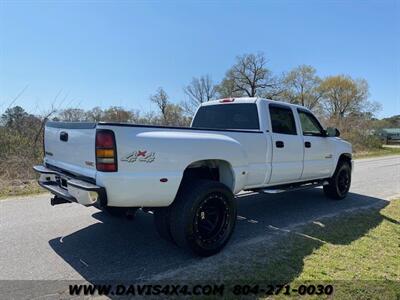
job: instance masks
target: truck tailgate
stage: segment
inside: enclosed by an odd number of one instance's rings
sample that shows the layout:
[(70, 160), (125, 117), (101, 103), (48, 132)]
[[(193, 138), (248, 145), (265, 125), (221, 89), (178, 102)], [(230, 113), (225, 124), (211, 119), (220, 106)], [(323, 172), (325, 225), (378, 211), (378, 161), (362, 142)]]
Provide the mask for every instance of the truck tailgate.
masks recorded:
[(75, 174), (91, 178), (95, 178), (96, 172), (95, 146), (96, 124), (92, 123), (55, 122), (46, 122), (44, 141), (45, 155), (44, 160), (46, 164), (57, 167)]

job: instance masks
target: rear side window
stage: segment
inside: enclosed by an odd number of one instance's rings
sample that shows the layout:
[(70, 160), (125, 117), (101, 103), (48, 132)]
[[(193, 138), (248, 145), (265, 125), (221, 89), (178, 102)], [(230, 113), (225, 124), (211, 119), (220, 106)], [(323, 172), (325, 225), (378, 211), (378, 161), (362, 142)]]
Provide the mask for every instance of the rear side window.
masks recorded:
[(205, 106), (200, 107), (192, 123), (192, 127), (200, 128), (221, 129), (238, 129), (259, 130), (259, 121), (257, 108), (256, 104), (250, 103), (241, 103), (237, 104), (225, 104)]
[(272, 126), (272, 131), (275, 133), (295, 135), (297, 134), (295, 122), (292, 110), (288, 108), (282, 106), (270, 105), (269, 107), (270, 115)]

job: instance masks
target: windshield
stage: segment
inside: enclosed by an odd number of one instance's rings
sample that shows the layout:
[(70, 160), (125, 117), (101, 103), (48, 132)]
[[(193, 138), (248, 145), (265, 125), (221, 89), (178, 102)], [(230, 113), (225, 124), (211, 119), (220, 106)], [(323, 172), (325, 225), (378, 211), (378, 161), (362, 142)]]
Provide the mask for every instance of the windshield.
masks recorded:
[(259, 130), (259, 122), (257, 108), (256, 104), (252, 103), (241, 103), (237, 104), (227, 104), (203, 106), (199, 109), (192, 123), (192, 127), (200, 128), (221, 129), (240, 129)]

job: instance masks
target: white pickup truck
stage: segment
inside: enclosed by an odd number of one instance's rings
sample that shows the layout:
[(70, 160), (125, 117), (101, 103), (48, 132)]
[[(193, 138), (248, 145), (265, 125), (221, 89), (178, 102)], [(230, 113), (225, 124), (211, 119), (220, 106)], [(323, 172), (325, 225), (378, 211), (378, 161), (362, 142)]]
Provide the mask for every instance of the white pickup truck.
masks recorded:
[(91, 123), (46, 122), (44, 147), (45, 155), (43, 165), (33, 167), (40, 175), (39, 184), (56, 196), (51, 199), (52, 205), (75, 201), (84, 205), (94, 205), (113, 215), (132, 213), (139, 208), (154, 212), (155, 226), (162, 237), (201, 256), (209, 256), (221, 250), (227, 243), (233, 231), (237, 215), (234, 195), (246, 190), (268, 193), (275, 193), (310, 187), (321, 186), (328, 197), (335, 199), (344, 199), (350, 188), (352, 164), (352, 149), (351, 144), (339, 138), (339, 130), (330, 128), (324, 130), (315, 116), (306, 108), (281, 102), (257, 98), (229, 98), (204, 103), (199, 107), (190, 127), (185, 128), (101, 122)]

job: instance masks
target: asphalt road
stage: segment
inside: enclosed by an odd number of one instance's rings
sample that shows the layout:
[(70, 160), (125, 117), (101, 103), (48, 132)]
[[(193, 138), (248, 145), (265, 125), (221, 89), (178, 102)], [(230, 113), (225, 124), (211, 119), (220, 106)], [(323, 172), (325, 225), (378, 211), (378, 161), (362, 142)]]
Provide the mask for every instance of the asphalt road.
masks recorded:
[[(128, 280), (146, 279), (178, 268), (187, 266), (200, 260), (171, 244), (159, 238), (154, 228), (152, 215), (140, 211), (135, 220), (117, 219), (109, 217), (95, 208), (88, 208), (75, 204), (68, 204), (52, 207), (49, 203), (49, 195), (36, 196), (0, 201), (0, 280), (24, 279), (29, 280), (76, 280), (83, 279), (91, 282), (103, 279)], [(235, 232), (227, 248), (235, 248), (252, 239), (265, 235), (265, 229), (267, 225), (283, 228), (300, 223), (309, 222), (319, 217), (380, 203), (384, 204), (392, 196), (400, 194), (400, 156), (355, 161), (351, 194), (343, 201), (333, 201), (325, 198), (321, 189), (315, 189), (276, 195), (256, 194), (238, 196), (239, 218)]]

